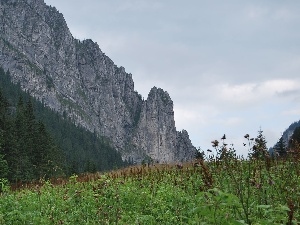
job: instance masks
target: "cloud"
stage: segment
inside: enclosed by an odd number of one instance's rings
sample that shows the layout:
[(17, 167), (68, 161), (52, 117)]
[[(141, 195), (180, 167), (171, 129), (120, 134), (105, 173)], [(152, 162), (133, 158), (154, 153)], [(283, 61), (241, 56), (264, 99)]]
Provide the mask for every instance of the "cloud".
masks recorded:
[(289, 22), (299, 18), (299, 14), (294, 12), (294, 11), (288, 8), (284, 7), (283, 7), (281, 8), (280, 8), (276, 11), (274, 13), (273, 18), (277, 20), (280, 20), (285, 22)]
[(244, 119), (239, 117), (228, 117), (230, 118), (226, 118), (222, 123), (226, 126), (234, 127), (239, 126), (244, 122)]
[(215, 89), (218, 94), (218, 96), (222, 101), (229, 102), (234, 102), (240, 104), (247, 104), (252, 101), (255, 100), (255, 94), (256, 94), (254, 90), (257, 88), (257, 84), (254, 84), (250, 83), (248, 84), (233, 85), (227, 84), (220, 84), (216, 85)]
[(176, 124), (183, 129), (184, 125), (184, 124), (189, 123), (196, 125), (197, 124), (200, 128), (202, 124), (203, 125), (207, 125), (211, 124), (211, 120), (219, 115), (219, 111), (217, 108), (212, 105), (208, 105), (200, 104), (195, 103), (193, 107), (187, 107), (183, 104), (176, 104), (175, 102), (174, 108), (175, 114)]
[(116, 9), (117, 12), (130, 12), (135, 11), (133, 12), (140, 11), (138, 12), (143, 11), (156, 10), (161, 8), (162, 7), (162, 3), (158, 1), (152, 0), (153, 1), (139, 0), (122, 0), (118, 5)]
[[(244, 14), (248, 20), (256, 22), (274, 22), (285, 23), (292, 22), (298, 19), (299, 19), (299, 13), (294, 9), (298, 8), (293, 4), (267, 4), (263, 2), (252, 2), (250, 5), (246, 6), (244, 10)], [(297, 3), (298, 5), (299, 7), (299, 3)]]
[(287, 116), (294, 115), (299, 116), (300, 119), (300, 108), (296, 108), (298, 109), (292, 109), (286, 110), (282, 112), (282, 115)]
[(245, 11), (247, 12), (245, 14), (248, 19), (256, 21), (260, 21), (266, 17), (268, 15), (269, 11), (267, 7), (263, 7), (258, 5), (251, 5), (253, 6), (249, 6)]
[(300, 63), (300, 56), (297, 52), (297, 54), (293, 54), (289, 53), (293, 56), (291, 56), (284, 60), (282, 64), (280, 69), (288, 76), (294, 75), (295, 78), (297, 78), (299, 77)]
[(217, 98), (225, 103), (231, 103), (235, 105), (242, 105), (242, 106), (254, 104), (264, 104), (272, 98), (281, 97), (287, 97), (292, 94), (299, 92), (300, 88), (300, 82), (296, 80), (288, 79), (277, 79), (273, 80), (268, 80), (263, 82), (257, 83), (248, 83), (233, 85), (227, 83), (223, 84), (217, 84), (214, 88), (217, 94)]

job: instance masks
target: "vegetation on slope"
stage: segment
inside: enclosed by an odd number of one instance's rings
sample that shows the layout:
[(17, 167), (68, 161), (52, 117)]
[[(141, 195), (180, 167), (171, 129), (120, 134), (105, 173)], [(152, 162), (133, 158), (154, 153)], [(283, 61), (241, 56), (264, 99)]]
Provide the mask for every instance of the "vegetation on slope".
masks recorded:
[(97, 135), (88, 131), (81, 127), (77, 126), (67, 117), (63, 117), (32, 97), (27, 93), (22, 91), (19, 85), (14, 84), (11, 82), (9, 73), (0, 68), (0, 164), (3, 164), (0, 171), (1, 178), (6, 178), (12, 182), (24, 181), (61, 175), (70, 175), (76, 173), (101, 171), (113, 169), (128, 165), (122, 161), (121, 156), (109, 143), (105, 138), (97, 137)]

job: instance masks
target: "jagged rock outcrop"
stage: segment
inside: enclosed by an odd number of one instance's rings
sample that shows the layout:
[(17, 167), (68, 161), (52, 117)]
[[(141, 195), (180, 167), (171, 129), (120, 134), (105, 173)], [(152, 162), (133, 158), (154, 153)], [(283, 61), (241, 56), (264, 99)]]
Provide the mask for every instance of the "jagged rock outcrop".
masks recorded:
[(21, 87), (53, 109), (74, 119), (74, 122), (86, 128), (110, 139), (115, 147), (123, 153), (123, 158), (130, 159), (140, 162), (146, 157), (151, 157), (154, 161), (165, 162), (188, 160), (192, 158), (195, 150), (186, 131), (176, 132), (173, 108), (173, 103), (168, 93), (158, 88), (153, 88), (145, 101), (134, 89), (134, 83), (131, 74), (126, 73), (124, 67), (117, 67), (112, 60), (101, 51), (98, 45), (91, 40), (80, 41), (74, 38), (69, 30), (62, 14), (53, 7), (48, 6), (41, 0), (0, 0), (0, 66), (9, 71), (14, 82), (19, 82)]
[[(137, 131), (134, 136), (133, 140), (134, 146), (137, 146), (144, 152), (149, 156), (156, 161), (167, 162), (171, 161), (175, 161), (177, 156), (175, 155), (177, 131), (176, 132), (174, 117), (173, 107), (173, 103), (168, 93), (159, 88), (153, 87), (150, 92), (147, 99), (142, 106), (139, 122), (137, 125)], [(166, 151), (167, 148), (170, 151)]]

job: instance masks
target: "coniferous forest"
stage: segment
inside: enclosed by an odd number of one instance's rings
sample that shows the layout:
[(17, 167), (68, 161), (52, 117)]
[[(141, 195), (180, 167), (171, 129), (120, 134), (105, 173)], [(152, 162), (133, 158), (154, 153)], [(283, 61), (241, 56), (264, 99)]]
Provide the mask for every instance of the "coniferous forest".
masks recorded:
[(75, 125), (72, 120), (55, 112), (37, 100), (33, 98), (27, 93), (21, 90), (20, 85), (12, 83), (10, 78), (9, 71), (6, 72), (0, 67), (0, 168), (0, 176), (7, 179), (12, 182), (37, 180), (36, 179), (75, 174), (77, 173), (103, 171), (121, 167), (127, 165), (122, 160), (121, 156), (109, 143), (105, 138), (99, 137), (94, 133), (88, 131), (81, 127)]

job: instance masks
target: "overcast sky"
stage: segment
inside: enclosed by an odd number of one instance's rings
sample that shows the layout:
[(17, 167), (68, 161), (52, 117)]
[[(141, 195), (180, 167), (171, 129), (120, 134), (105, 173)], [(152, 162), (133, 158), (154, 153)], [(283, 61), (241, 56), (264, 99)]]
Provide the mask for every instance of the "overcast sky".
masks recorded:
[(125, 67), (126, 71), (132, 74), (136, 90), (146, 99), (150, 89), (154, 86), (162, 88), (169, 93), (174, 103), (175, 119), (177, 130), (186, 129), (194, 145), (203, 149), (211, 148), (211, 140), (220, 139), (225, 132), (229, 144), (233, 143), (239, 154), (246, 154), (247, 150), (242, 146), (243, 136), (248, 133), (255, 138), (261, 126), (270, 148), (278, 140), (281, 134), (291, 123), (300, 120), (300, 1), (260, 0), (247, 1), (243, 0), (206, 0), (85, 0), (44, 0), (49, 5), (55, 6), (63, 15), (74, 37), (80, 39), (91, 39), (99, 44), (102, 51), (113, 60), (116, 65)]

